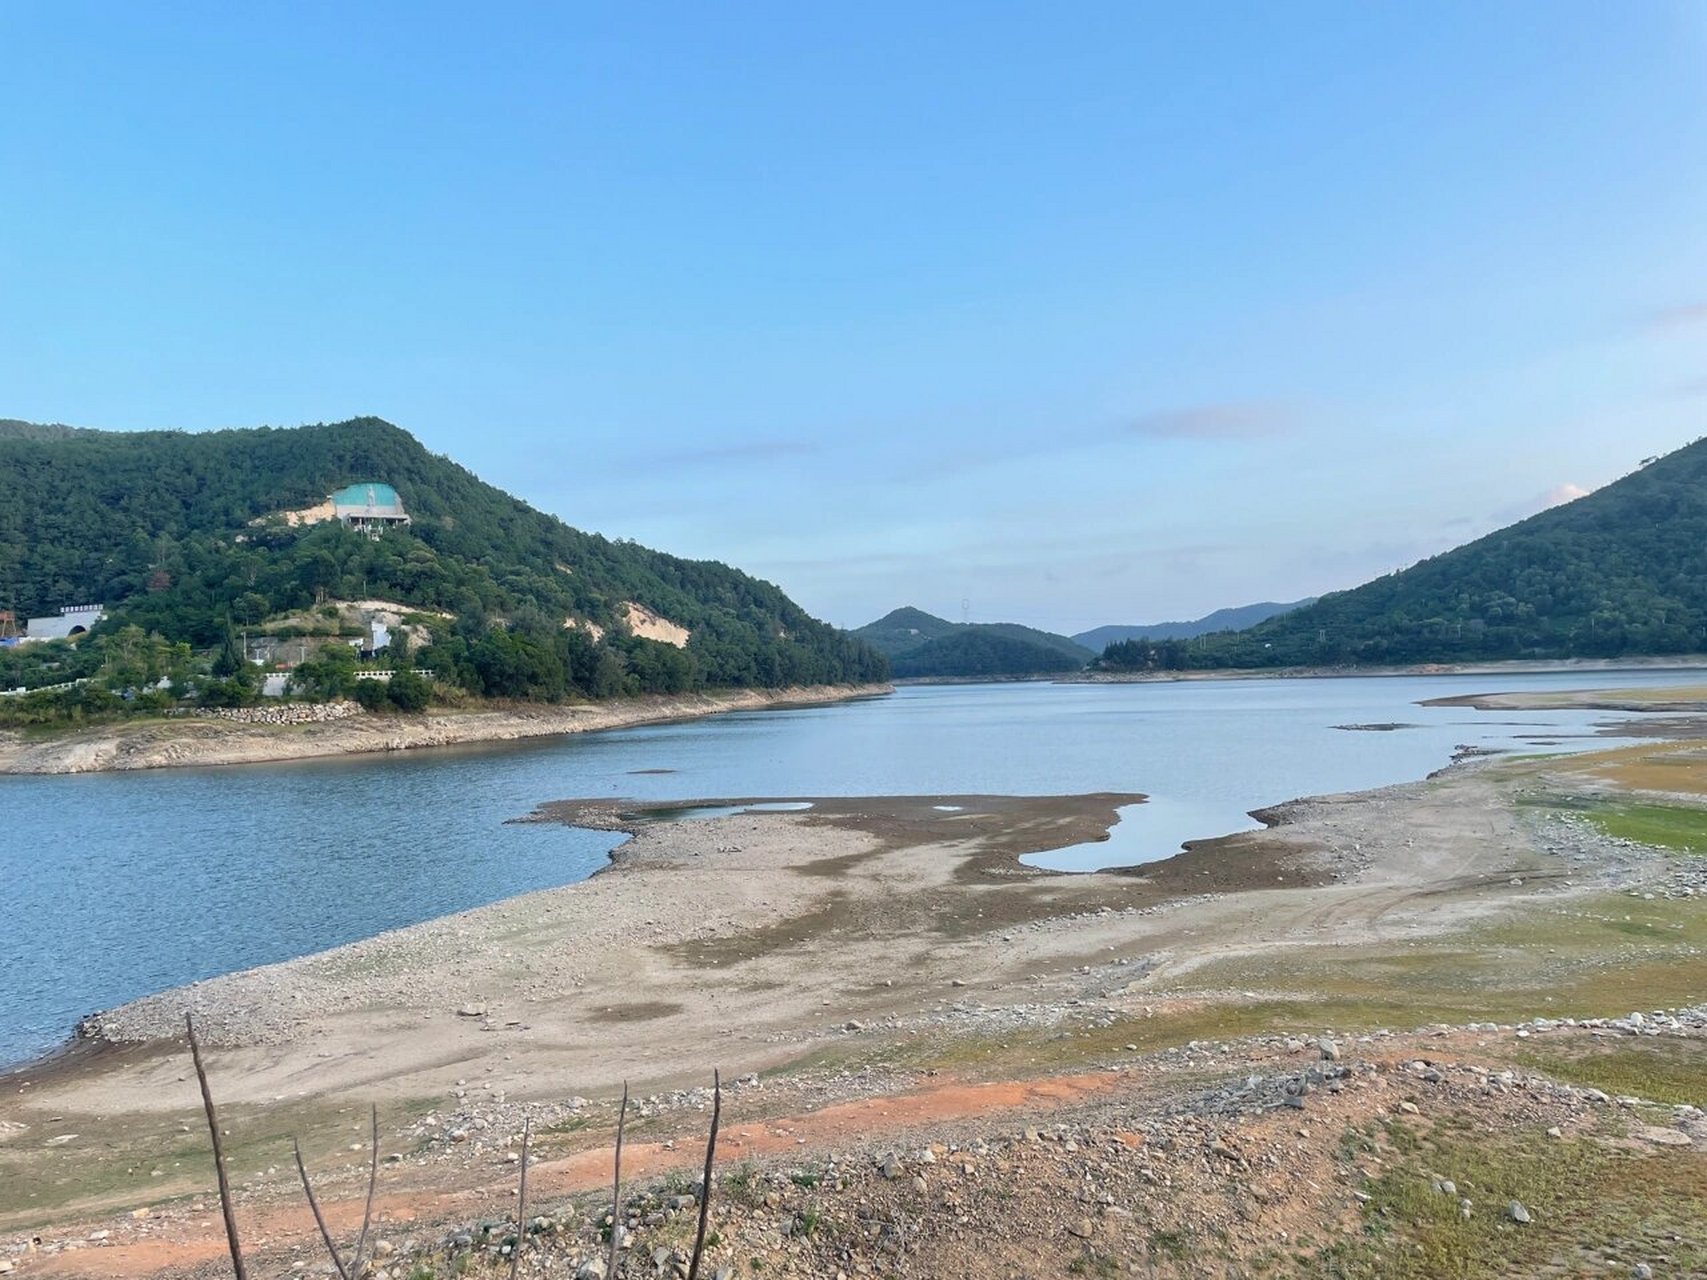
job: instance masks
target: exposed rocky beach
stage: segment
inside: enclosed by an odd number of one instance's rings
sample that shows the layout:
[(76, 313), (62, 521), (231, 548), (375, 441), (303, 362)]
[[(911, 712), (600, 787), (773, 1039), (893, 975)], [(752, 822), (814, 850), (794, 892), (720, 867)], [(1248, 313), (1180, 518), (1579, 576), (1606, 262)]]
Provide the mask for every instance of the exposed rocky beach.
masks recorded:
[[(99, 1016), (88, 1047), (28, 1071), (0, 1107), (0, 1170), (23, 1194), (1, 1221), (19, 1268), (47, 1275), (219, 1274), (219, 1238), (195, 1141), (195, 1090), (177, 1036), (188, 1009), (212, 1048), (212, 1077), (239, 1147), (240, 1203), (264, 1257), (319, 1267), (277, 1134), (294, 1129), (327, 1177), (336, 1221), (358, 1213), (364, 1107), (382, 1108), (384, 1275), (508, 1265), (503, 1214), (524, 1118), (535, 1124), (532, 1273), (597, 1276), (616, 1093), (634, 1085), (625, 1276), (680, 1274), (714, 1065), (727, 1083), (715, 1262), (736, 1275), (1185, 1273), (1206, 1257), (1246, 1274), (1309, 1274), (1339, 1236), (1389, 1216), (1397, 1233), (1482, 1232), (1521, 1261), (1547, 1240), (1552, 1274), (1607, 1274), (1612, 1266), (1683, 1275), (1707, 1246), (1683, 1211), (1707, 1185), (1700, 932), (1707, 885), (1702, 862), (1615, 837), (1547, 797), (1613, 787), (1606, 772), (1670, 743), (1559, 762), (1471, 759), (1420, 783), (1290, 803), (1259, 815), (1268, 826), (1136, 870), (1064, 875), (1023, 866), (1020, 854), (1096, 838), (1134, 796), (811, 798), (812, 810), (659, 822), (639, 804), (566, 800), (530, 817), (633, 830), (603, 875), (301, 959), (155, 996)], [(1629, 1239), (1582, 1238), (1571, 1222), (1612, 1212), (1627, 1227), (1630, 1177), (1676, 1191)], [(1538, 1176), (1551, 1151), (1598, 1188), (1592, 1214), (1578, 1182)], [(1505, 1135), (1486, 1151), (1465, 1133)]]

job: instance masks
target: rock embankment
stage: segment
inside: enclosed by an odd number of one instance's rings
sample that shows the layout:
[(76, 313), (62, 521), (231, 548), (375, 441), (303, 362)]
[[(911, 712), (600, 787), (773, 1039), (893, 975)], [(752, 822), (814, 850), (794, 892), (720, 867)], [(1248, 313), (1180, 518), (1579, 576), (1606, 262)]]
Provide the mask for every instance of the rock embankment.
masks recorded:
[(198, 718), (220, 720), (233, 723), (259, 725), (284, 725), (325, 723), (347, 719), (364, 714), (362, 706), (354, 702), (342, 700), (322, 703), (283, 703), (278, 705), (234, 708), (201, 708), (188, 713)]

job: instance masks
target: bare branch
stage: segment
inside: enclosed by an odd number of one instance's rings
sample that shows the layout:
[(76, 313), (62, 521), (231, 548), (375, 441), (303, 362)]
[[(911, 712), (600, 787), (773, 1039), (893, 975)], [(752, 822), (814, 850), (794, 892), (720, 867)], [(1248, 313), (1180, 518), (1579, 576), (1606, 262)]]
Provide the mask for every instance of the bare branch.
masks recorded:
[(356, 1246), (351, 1269), (354, 1275), (361, 1276), (364, 1258), (370, 1227), (377, 1183), (377, 1174), (379, 1163), (379, 1135), (376, 1103), (371, 1105), (370, 1117), (371, 1123), (371, 1153), (370, 1176), (362, 1225)]
[(247, 1274), (240, 1246), (217, 1115), (191, 1015), (186, 1012), (186, 1026), (195, 1070), (198, 1080), (213, 1149), (218, 1191), (235, 1280), (247, 1280)]
[(521, 1153), (521, 1164), (517, 1214), (518, 1228), (516, 1241), (511, 1254), (510, 1280), (516, 1280), (521, 1252), (527, 1234), (527, 1176), (531, 1131), (531, 1116), (524, 1120), (524, 1132)]
[(707, 1232), (709, 1209), (713, 1191), (713, 1164), (720, 1119), (721, 1097), (720, 1072), (714, 1069), (714, 1101), (705, 1159), (704, 1174), (695, 1244), (686, 1280), (698, 1280), (703, 1251)]
[(621, 1163), (626, 1115), (629, 1098), (628, 1084), (625, 1080), (616, 1135), (614, 1167), (612, 1222), (607, 1276), (614, 1280), (616, 1274), (619, 1245), (622, 1229), (621, 1199), (620, 1195), (621, 1179)]
[(299, 1143), (293, 1138), (293, 1150), (302, 1185), (309, 1205), (325, 1246), (340, 1277), (344, 1280), (351, 1280), (350, 1272), (346, 1267), (333, 1241), (318, 1203), (313, 1192), (303, 1159)]

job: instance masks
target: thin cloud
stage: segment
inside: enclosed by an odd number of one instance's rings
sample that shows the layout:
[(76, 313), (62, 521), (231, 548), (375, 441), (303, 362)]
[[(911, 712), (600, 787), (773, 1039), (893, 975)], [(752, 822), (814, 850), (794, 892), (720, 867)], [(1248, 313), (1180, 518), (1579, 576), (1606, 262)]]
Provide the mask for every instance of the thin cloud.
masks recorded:
[(814, 456), (822, 452), (820, 445), (798, 440), (761, 440), (738, 444), (687, 450), (656, 455), (647, 462), (649, 466), (684, 469), (746, 464), (763, 464), (781, 460)]
[(1287, 406), (1266, 402), (1221, 402), (1151, 412), (1141, 416), (1130, 425), (1132, 433), (1157, 439), (1220, 441), (1269, 438), (1290, 432), (1294, 426), (1294, 414)]
[(1555, 486), (1542, 495), (1540, 509), (1544, 510), (1570, 502), (1587, 495), (1591, 491), (1572, 482), (1565, 482)]
[(1493, 528), (1501, 528), (1552, 508), (1571, 502), (1588, 495), (1592, 491), (1573, 482), (1566, 481), (1526, 500), (1500, 509), (1493, 513)]
[(1707, 301), (1658, 308), (1648, 313), (1646, 328), (1655, 333), (1667, 333), (1707, 325)]

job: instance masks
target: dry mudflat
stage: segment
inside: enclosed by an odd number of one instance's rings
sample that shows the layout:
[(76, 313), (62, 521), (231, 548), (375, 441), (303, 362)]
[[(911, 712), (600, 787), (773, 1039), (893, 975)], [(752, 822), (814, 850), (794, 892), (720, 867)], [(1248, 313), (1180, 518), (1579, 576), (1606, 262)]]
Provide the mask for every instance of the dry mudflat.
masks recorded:
[(565, 800), (530, 817), (634, 831), (601, 875), (302, 959), (166, 993), (101, 1015), (92, 1044), (0, 1083), (0, 1258), (21, 1276), (226, 1274), (195, 1085), (179, 1037), (186, 1010), (202, 1027), (233, 1161), (239, 1223), (262, 1275), (324, 1272), (288, 1153), (293, 1134), (322, 1181), (334, 1228), (352, 1240), (361, 1214), (367, 1107), (382, 1114), (378, 1276), (507, 1274), (521, 1125), (534, 1123), (524, 1275), (600, 1275), (617, 1095), (631, 1084), (622, 1275), (679, 1275), (685, 1267), (714, 1066), (726, 1080), (708, 1276), (1449, 1275), (1707, 1275), (1707, 994), (1707, 859), (1617, 834), (1632, 799), (1691, 815), (1689, 787), (1648, 790), (1648, 777), (1707, 779), (1707, 751), (1666, 742), (1566, 760), (1477, 760), (1400, 788), (1298, 801), (1263, 814), (1267, 830), (1204, 843), (1161, 864), (1078, 876), (1033, 870), (1019, 856), (1101, 837), (1129, 796), (811, 798), (811, 810), (665, 822), (643, 807)]

